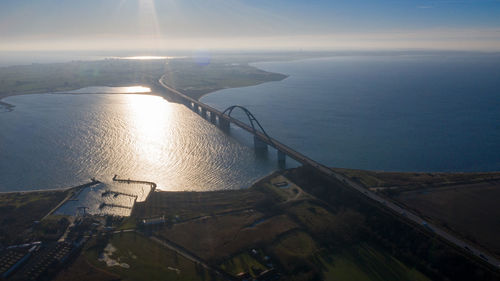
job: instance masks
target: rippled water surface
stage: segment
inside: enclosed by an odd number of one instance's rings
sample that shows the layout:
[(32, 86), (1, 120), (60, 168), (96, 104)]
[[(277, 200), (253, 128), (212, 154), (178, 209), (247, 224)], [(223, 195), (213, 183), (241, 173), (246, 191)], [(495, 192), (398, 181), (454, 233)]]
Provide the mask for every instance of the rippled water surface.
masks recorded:
[(183, 106), (168, 102), (161, 97), (141, 94), (93, 94), (75, 95), (53, 94), (36, 94), (9, 97), (1, 101), (15, 105), (13, 112), (0, 112), (0, 191), (45, 189), (75, 186), (88, 181), (91, 177), (109, 183), (114, 174), (127, 178), (156, 182), (161, 190), (211, 190), (248, 187), (252, 182), (276, 169), (276, 161), (256, 156), (252, 147), (224, 133)]
[(243, 105), (254, 114), (270, 135), (297, 150), (326, 165), (338, 167), (402, 171), (487, 171), (500, 170), (500, 55), (486, 55), (450, 54), (444, 53), (437, 55), (372, 56), (339, 57), (298, 61), (259, 63), (255, 65), (264, 70), (288, 74), (288, 79), (244, 88), (226, 89), (203, 97), (202, 101), (222, 110), (233, 104)]

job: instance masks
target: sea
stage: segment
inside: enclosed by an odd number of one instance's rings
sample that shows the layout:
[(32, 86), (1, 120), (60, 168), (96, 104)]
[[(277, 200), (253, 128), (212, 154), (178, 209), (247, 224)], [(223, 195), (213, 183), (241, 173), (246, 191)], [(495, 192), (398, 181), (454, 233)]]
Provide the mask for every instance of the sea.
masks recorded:
[[(500, 54), (453, 54), (441, 53), (422, 55), (384, 55), (342, 56), (294, 61), (256, 63), (252, 65), (264, 70), (290, 75), (286, 80), (261, 84), (256, 86), (223, 90), (204, 96), (201, 101), (221, 110), (236, 104), (247, 108), (257, 119), (269, 135), (327, 166), (385, 171), (424, 172), (457, 172), (500, 171)], [(241, 113), (238, 118), (247, 119)]]
[[(490, 54), (430, 55), (381, 55), (341, 56), (293, 61), (261, 62), (252, 65), (265, 70), (287, 74), (287, 79), (244, 88), (224, 89), (204, 96), (201, 101), (222, 110), (232, 105), (241, 105), (251, 111), (270, 136), (328, 166), (388, 171), (448, 172), (500, 171), (500, 56)], [(226, 134), (182, 105), (171, 103), (161, 97), (142, 93), (128, 94), (94, 87), (71, 94), (41, 94), (10, 96), (1, 101), (16, 106), (10, 110), (0, 110), (0, 191), (34, 190), (71, 187), (95, 178), (108, 185), (103, 189), (113, 189), (112, 176), (156, 182), (160, 190), (177, 191), (183, 190), (200, 191), (246, 188), (260, 178), (278, 169), (275, 152), (271, 148), (266, 155), (255, 155), (251, 136), (234, 126)], [(234, 116), (246, 122), (246, 115), (234, 110)], [(299, 165), (288, 158), (287, 168)]]

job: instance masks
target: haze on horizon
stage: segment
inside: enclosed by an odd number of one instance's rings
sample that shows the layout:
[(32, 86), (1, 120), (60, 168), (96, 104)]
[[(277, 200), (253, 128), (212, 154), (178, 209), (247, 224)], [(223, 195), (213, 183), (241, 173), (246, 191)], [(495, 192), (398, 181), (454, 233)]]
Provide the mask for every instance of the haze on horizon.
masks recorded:
[(500, 51), (500, 0), (443, 1), (424, 0), (396, 1), (385, 0), (379, 1), (355, 0), (351, 1), (245, 0), (216, 0), (212, 1), (192, 0), (96, 0), (77, 1), (45, 0), (32, 1), (23, 0), (3, 0), (0, 6), (0, 51), (116, 50), (130, 49), (141, 50), (219, 49), (242, 49), (251, 50), (268, 49), (291, 50), (356, 50), (411, 49)]

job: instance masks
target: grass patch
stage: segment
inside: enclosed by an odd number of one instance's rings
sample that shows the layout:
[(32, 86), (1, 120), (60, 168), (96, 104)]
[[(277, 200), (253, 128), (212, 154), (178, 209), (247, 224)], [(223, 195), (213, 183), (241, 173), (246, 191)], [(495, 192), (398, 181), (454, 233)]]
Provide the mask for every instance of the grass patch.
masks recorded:
[(97, 281), (116, 281), (120, 277), (96, 267), (88, 263), (84, 256), (79, 256), (68, 268), (64, 269), (57, 274), (53, 279), (55, 281), (65, 281), (69, 280), (74, 281), (90, 281), (88, 280)]
[(335, 168), (334, 170), (345, 175), (353, 180), (357, 181), (368, 187), (387, 187), (410, 188), (410, 189), (417, 188), (438, 186), (468, 183), (475, 183), (485, 181), (496, 180), (500, 179), (500, 172), (488, 172), (466, 173), (445, 173), (435, 172), (431, 173), (415, 172), (385, 172), (349, 169)]
[(266, 194), (253, 188), (246, 189), (225, 191), (199, 192), (169, 192), (161, 191), (150, 194), (148, 200), (144, 202), (137, 202), (134, 208), (131, 216), (139, 219), (164, 216), (168, 218), (177, 218), (180, 220), (186, 220), (202, 216), (211, 215), (219, 213), (236, 211), (239, 210), (253, 208), (261, 202), (266, 200)]
[(136, 218), (128, 217), (127, 218), (126, 217), (118, 228), (118, 230), (135, 229), (137, 226), (137, 220)]
[(264, 216), (258, 212), (243, 212), (245, 213), (232, 214), (210, 217), (199, 220), (195, 220), (184, 223), (176, 224), (170, 228), (164, 227), (155, 233), (184, 247), (202, 258), (214, 261), (221, 261), (230, 256), (261, 242), (270, 242), (278, 235), (292, 229), (298, 226), (285, 215), (281, 215), (272, 217), (259, 222)]
[(0, 194), (0, 225), (2, 225), (0, 232), (0, 244), (6, 245), (27, 242), (31, 239), (31, 235), (28, 230), (34, 225), (34, 221), (38, 221), (66, 197), (68, 191), (47, 191), (45, 192), (21, 192)]
[(0, 98), (11, 94), (28, 93), (38, 93), (73, 90), (89, 86), (103, 86), (141, 84), (149, 83), (164, 73), (164, 69), (165, 62), (160, 60), (156, 61), (114, 60), (102, 60), (100, 61), (77, 61), (65, 63), (41, 64), (35, 64), (29, 65), (4, 67), (0, 68)]
[(280, 239), (275, 243), (273, 248), (277, 256), (290, 256), (301, 257), (305, 258), (310, 256), (314, 254), (317, 249), (315, 243), (311, 237), (307, 233), (299, 231), (297, 231), (288, 234)]
[(319, 233), (324, 232), (327, 227), (335, 223), (336, 219), (335, 215), (331, 213), (325, 209), (317, 205), (310, 202), (305, 202), (298, 204), (294, 205), (286, 210), (295, 217), (301, 224), (305, 226), (308, 231), (315, 233)]
[(408, 267), (398, 260), (389, 254), (378, 251), (366, 245), (360, 245), (345, 250), (340, 254), (326, 256), (322, 256), (320, 259), (324, 267), (323, 274), (325, 280), (360, 281), (398, 281), (402, 280), (409, 281), (430, 281), (427, 277), (415, 269)]
[(445, 187), (428, 189), (423, 191), (419, 190), (399, 193), (394, 199), (402, 203), (426, 217), (430, 218), (435, 222), (457, 233), (467, 239), (482, 246), (495, 254), (500, 255), (500, 239), (497, 238), (500, 231), (500, 224), (498, 219), (500, 216), (500, 208), (498, 208), (498, 198), (500, 198), (500, 181), (489, 181), (487, 182), (468, 184), (459, 184)]
[(258, 272), (267, 270), (267, 268), (254, 258), (246, 252), (241, 253), (222, 263), (220, 267), (225, 271), (235, 276), (241, 272), (248, 272), (254, 277), (258, 276)]
[(117, 249), (110, 257), (120, 263), (128, 264), (129, 268), (114, 266), (108, 267), (104, 262), (97, 260), (102, 250), (95, 247), (87, 250), (85, 255), (93, 265), (118, 275), (127, 280), (195, 280), (214, 280), (210, 273), (202, 267), (170, 250), (163, 247), (141, 235), (134, 232), (113, 235), (108, 242)]
[(235, 64), (224, 62), (212, 61), (206, 64), (193, 63), (191, 59), (186, 60), (173, 60), (167, 64), (164, 82), (177, 89), (197, 99), (204, 94), (218, 90), (228, 88), (251, 86), (270, 81), (279, 81), (284, 79), (288, 76), (282, 74), (267, 72), (246, 64)]

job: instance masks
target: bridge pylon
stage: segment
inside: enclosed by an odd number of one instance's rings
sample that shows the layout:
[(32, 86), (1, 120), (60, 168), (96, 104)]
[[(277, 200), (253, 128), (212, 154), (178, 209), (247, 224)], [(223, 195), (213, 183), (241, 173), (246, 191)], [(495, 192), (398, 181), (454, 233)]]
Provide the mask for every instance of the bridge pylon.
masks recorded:
[(286, 153), (282, 152), (281, 150), (277, 150), (277, 152), (278, 164), (280, 168), (286, 168)]
[(260, 138), (255, 135), (254, 136), (254, 148), (256, 152), (260, 154), (267, 153), (268, 149), (268, 144), (260, 139)]
[(217, 118), (217, 116), (214, 112), (210, 112), (210, 121), (212, 124), (216, 124), (217, 120), (216, 116)]
[(224, 118), (219, 117), (219, 127), (222, 131), (227, 132), (230, 130), (230, 121), (229, 121)]

